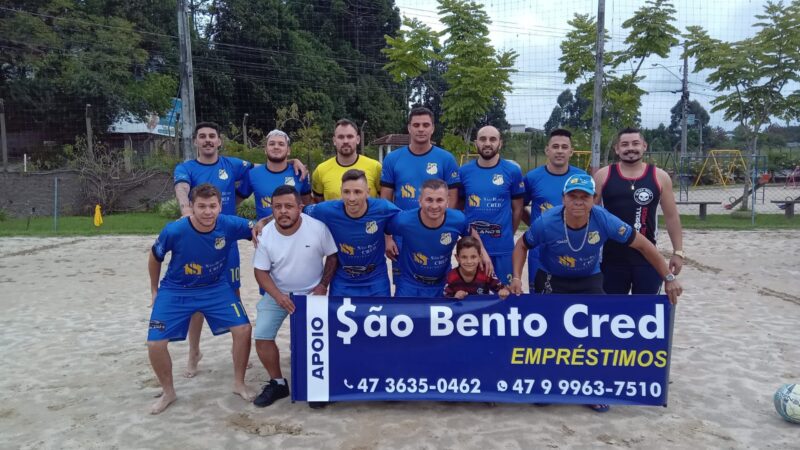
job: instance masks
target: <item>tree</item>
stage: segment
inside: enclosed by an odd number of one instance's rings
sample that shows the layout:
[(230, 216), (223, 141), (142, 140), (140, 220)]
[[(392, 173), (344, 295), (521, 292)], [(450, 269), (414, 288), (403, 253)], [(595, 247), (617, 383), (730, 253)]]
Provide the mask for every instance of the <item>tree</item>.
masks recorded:
[[(410, 91), (414, 79), (420, 77), (438, 62), (444, 62), (447, 68), (441, 72), (446, 88), (442, 96), (442, 122), (448, 130), (461, 136), (464, 141), (468, 141), (475, 126), (498, 102), (504, 103), (505, 93), (511, 90), (510, 74), (514, 72), (513, 66), (517, 56), (514, 51), (497, 52), (490, 44), (488, 26), (491, 22), (483, 7), (475, 2), (462, 0), (440, 0), (438, 9), (441, 21), (446, 28), (438, 34), (417, 20), (404, 20), (407, 30), (401, 30), (396, 37), (386, 36), (387, 48), (383, 50), (390, 62), (384, 68), (390, 72), (396, 81), (406, 83), (409, 89), (409, 100), (415, 95)], [(423, 78), (422, 93), (435, 92), (435, 88)], [(439, 38), (446, 35), (444, 43), (440, 44)]]
[[(131, 20), (145, 20), (135, 11), (146, 2), (136, 1), (127, 3), (81, 2), (70, 0), (41, 0), (36, 2), (14, 1), (3, 3), (8, 7), (0, 11), (0, 44), (5, 48), (0, 54), (0, 95), (10, 110), (27, 112), (8, 116), (8, 127), (12, 130), (48, 130), (51, 140), (66, 142), (85, 132), (84, 110), (86, 104), (92, 104), (92, 121), (97, 134), (101, 134), (121, 116), (132, 114), (143, 119), (151, 111), (161, 112), (167, 109), (177, 89), (177, 77), (168, 67), (175, 44), (139, 31), (141, 24)], [(157, 11), (171, 3), (174, 12), (174, 2), (165, 2), (155, 7)]]
[[(754, 162), (758, 152), (759, 134), (774, 118), (788, 120), (800, 118), (800, 89), (796, 89), (796, 83), (800, 81), (797, 69), (800, 65), (800, 0), (794, 0), (789, 4), (768, 2), (763, 13), (755, 17), (760, 20), (753, 25), (757, 30), (754, 36), (740, 41), (726, 42), (711, 38), (705, 30), (697, 26), (687, 27), (688, 55), (695, 58), (694, 73), (705, 70), (710, 71), (706, 79), (719, 94), (712, 102), (712, 112), (723, 111), (725, 119), (738, 122), (746, 140), (749, 152)], [(742, 209), (748, 209), (747, 191), (749, 185), (745, 183)]]
[(591, 126), (591, 102), (582, 95), (586, 88), (582, 86), (574, 96), (569, 88), (565, 90), (557, 97), (557, 104), (554, 108), (549, 119), (544, 126), (545, 131), (548, 135), (555, 128), (586, 129)]
[[(679, 42), (676, 37), (679, 33), (672, 23), (676, 12), (672, 4), (664, 0), (649, 0), (622, 24), (623, 29), (630, 30), (625, 40), (626, 48), (622, 50), (605, 52), (603, 63), (603, 113), (602, 134), (608, 136), (614, 134), (619, 128), (638, 124), (640, 119), (639, 112), (642, 96), (646, 93), (636, 85), (645, 78), (638, 73), (648, 57), (657, 55), (663, 58), (667, 57), (671, 48)], [(561, 45), (562, 54), (559, 68), (565, 75), (565, 83), (570, 84), (583, 80), (577, 91), (584, 92), (586, 100), (592, 103), (595, 65), (597, 26), (596, 19), (588, 15), (576, 14), (568, 23), (572, 28)], [(591, 120), (591, 110), (587, 110), (583, 120)], [(607, 144), (605, 160), (607, 164), (610, 145)]]
[[(695, 148), (704, 153), (705, 149), (709, 148), (713, 148), (712, 135), (712, 128), (708, 125), (710, 116), (703, 106), (695, 100), (692, 100), (687, 103), (687, 115), (694, 115), (695, 124), (687, 124), (687, 147), (690, 149)], [(679, 100), (670, 110), (670, 124), (668, 128), (670, 136), (670, 149), (675, 149), (680, 143), (682, 128), (683, 100)], [(700, 149), (701, 132), (702, 134), (703, 148)]]

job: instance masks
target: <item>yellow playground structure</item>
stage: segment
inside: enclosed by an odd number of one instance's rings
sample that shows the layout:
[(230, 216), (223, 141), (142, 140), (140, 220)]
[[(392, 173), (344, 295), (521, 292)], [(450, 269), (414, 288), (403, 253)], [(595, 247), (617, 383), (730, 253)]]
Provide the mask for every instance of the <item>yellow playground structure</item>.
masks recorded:
[(737, 169), (741, 168), (746, 175), (748, 171), (747, 165), (740, 150), (729, 150), (721, 149), (719, 150), (710, 150), (708, 154), (705, 158), (702, 166), (695, 179), (694, 186), (698, 185), (705, 171), (708, 170), (712, 175), (716, 183), (726, 186), (734, 183), (735, 174)]

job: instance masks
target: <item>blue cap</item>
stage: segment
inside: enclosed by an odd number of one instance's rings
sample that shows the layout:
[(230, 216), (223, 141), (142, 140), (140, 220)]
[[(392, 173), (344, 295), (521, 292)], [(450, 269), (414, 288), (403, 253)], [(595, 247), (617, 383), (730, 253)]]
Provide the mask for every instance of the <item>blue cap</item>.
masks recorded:
[(566, 182), (563, 189), (563, 194), (576, 190), (581, 190), (591, 195), (595, 195), (595, 183), (592, 177), (588, 175), (584, 174), (579, 174), (577, 175), (572, 175)]

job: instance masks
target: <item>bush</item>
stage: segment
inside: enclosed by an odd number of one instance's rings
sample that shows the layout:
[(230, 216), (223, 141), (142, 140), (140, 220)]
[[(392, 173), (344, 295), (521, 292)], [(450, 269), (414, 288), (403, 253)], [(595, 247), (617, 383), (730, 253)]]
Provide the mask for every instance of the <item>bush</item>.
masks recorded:
[(5, 209), (1, 208), (0, 209), (0, 222), (4, 222), (5, 221), (9, 218), (9, 214)]
[(181, 217), (181, 211), (177, 199), (173, 198), (157, 205), (156, 212), (161, 216), (167, 218), (173, 219), (177, 219)]
[(244, 218), (251, 219), (256, 219), (256, 212), (255, 201), (254, 196), (250, 196), (239, 204), (237, 207), (237, 215)]

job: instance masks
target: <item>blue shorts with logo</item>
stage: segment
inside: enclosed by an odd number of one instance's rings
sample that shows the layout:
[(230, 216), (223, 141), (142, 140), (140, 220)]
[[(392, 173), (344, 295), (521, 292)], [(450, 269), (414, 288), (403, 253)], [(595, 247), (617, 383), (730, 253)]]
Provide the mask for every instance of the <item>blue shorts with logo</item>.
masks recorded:
[(505, 254), (503, 255), (498, 255), (494, 256), (490, 255), (490, 258), (494, 267), (495, 274), (501, 283), (507, 286), (511, 284), (513, 273), (513, 269), (512, 254)]
[(396, 281), (395, 297), (422, 297), (435, 298), (444, 297), (444, 284), (439, 284), (428, 286), (421, 286), (416, 284), (405, 282), (401, 279)]
[(358, 284), (354, 283), (347, 283), (346, 281), (336, 277), (332, 280), (329, 292), (329, 296), (354, 297), (391, 297), (391, 289), (387, 273), (382, 277), (372, 280), (367, 283)]
[(185, 340), (188, 330), (191, 317), (195, 312), (200, 312), (204, 315), (213, 334), (218, 335), (228, 332), (232, 327), (249, 324), (249, 319), (243, 305), (229, 285), (221, 283), (217, 286), (206, 288), (183, 289), (165, 288), (158, 290), (151, 314), (147, 341), (154, 341), (166, 340), (175, 341)]

